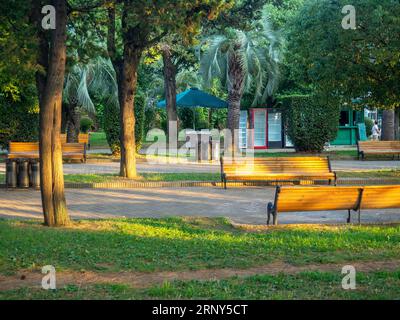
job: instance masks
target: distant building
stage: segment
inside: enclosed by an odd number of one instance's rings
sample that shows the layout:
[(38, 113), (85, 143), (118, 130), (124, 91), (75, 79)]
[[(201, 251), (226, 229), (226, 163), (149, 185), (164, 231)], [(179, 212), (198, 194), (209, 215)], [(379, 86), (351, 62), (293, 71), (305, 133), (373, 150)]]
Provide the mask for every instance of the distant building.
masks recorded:
[[(251, 109), (241, 111), (239, 129), (239, 143), (241, 148), (249, 148), (253, 145), (255, 149), (276, 149), (289, 147), (293, 147), (285, 132), (283, 122), (283, 114), (281, 109), (277, 108), (249, 108)], [(336, 139), (332, 140), (330, 145), (356, 145), (358, 137), (358, 123), (364, 123), (365, 112), (354, 110), (350, 108), (343, 108), (340, 113), (340, 117), (338, 125), (338, 133)], [(246, 129), (254, 129), (252, 137), (249, 137), (250, 131)]]

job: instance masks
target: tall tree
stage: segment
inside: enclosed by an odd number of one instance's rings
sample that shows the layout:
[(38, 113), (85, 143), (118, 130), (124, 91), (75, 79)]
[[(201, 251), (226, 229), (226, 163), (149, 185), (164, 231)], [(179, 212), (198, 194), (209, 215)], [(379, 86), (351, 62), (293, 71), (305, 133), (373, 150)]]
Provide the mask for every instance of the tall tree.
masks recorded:
[(277, 89), (279, 74), (279, 67), (278, 69), (279, 57), (280, 39), (269, 27), (268, 23), (264, 21), (262, 29), (256, 29), (251, 32), (245, 32), (233, 29), (227, 30), (225, 34), (211, 38), (211, 44), (206, 54), (202, 59), (202, 74), (207, 84), (215, 77), (219, 77), (226, 86), (228, 91), (228, 129), (231, 130), (233, 139), (232, 144), (235, 148), (234, 133), (239, 127), (240, 109), (241, 100), (245, 91), (252, 91), (254, 97), (253, 101), (253, 105), (266, 100)]
[(66, 32), (67, 20), (67, 8), (65, 0), (53, 0), (52, 4), (55, 8), (56, 16), (56, 22), (55, 29), (47, 32), (51, 32), (50, 41), (47, 40), (47, 36), (41, 25), (41, 18), (42, 2), (39, 0), (34, 0), (33, 3), (31, 20), (37, 27), (37, 34), (39, 46), (38, 63), (44, 72), (37, 72), (37, 86), (39, 95), (40, 113), (40, 128), (39, 143), (41, 190), (44, 219), (47, 226), (60, 226), (67, 225), (70, 220), (68, 215), (64, 191), (64, 183), (61, 142), (60, 140), (62, 96), (64, 80), (66, 57), (66, 44), (67, 36)]
[[(148, 2), (129, 0), (115, 1), (108, 11), (109, 18), (108, 41), (108, 51), (117, 75), (120, 107), (121, 137), (121, 153), (120, 176), (131, 178), (136, 177), (135, 141), (134, 134), (135, 128), (134, 105), (134, 99), (136, 91), (138, 67), (144, 51), (156, 44), (169, 33), (177, 32), (183, 37), (189, 37), (197, 32), (202, 18), (206, 16), (210, 19), (217, 17), (220, 11), (230, 8), (234, 2), (230, 0), (223, 0), (195, 1), (189, 2), (182, 0), (172, 2), (168, 1)], [(117, 29), (116, 18), (119, 11), (121, 18), (121, 32), (122, 52), (117, 51), (117, 39), (116, 35)], [(122, 2), (120, 6), (117, 5)]]
[[(177, 74), (184, 69), (189, 69), (196, 65), (198, 61), (193, 45), (199, 40), (193, 37), (188, 41), (179, 35), (173, 34), (165, 38), (160, 48), (162, 54), (165, 92), (167, 116), (168, 121), (177, 121), (176, 96), (176, 78)], [(229, 27), (245, 30), (251, 28), (251, 22), (255, 19), (260, 19), (261, 11), (267, 0), (242, 0), (235, 2), (234, 6), (229, 10), (222, 11), (215, 19), (211, 20), (207, 18), (202, 19), (201, 23), (202, 29), (202, 36), (211, 34)], [(211, 109), (209, 109), (209, 115), (211, 118)]]
[(355, 98), (361, 98), (364, 104), (372, 108), (376, 107), (388, 111), (384, 111), (383, 139), (392, 139), (394, 135), (394, 110), (400, 107), (400, 2), (395, 0), (355, 0), (351, 3), (355, 9), (355, 29), (347, 29), (342, 27), (342, 20), (347, 17), (342, 12), (343, 7), (349, 3), (344, 0), (307, 0), (302, 8), (287, 27), (290, 31), (288, 37), (288, 48), (286, 58), (290, 63), (292, 78), (299, 83), (307, 85), (314, 90), (334, 95), (340, 98), (341, 102), (350, 105)]

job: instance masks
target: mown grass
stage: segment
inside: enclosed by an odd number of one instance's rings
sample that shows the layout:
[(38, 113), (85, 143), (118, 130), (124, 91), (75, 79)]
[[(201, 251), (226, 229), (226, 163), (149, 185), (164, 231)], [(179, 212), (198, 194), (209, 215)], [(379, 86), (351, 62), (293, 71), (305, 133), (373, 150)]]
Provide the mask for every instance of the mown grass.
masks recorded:
[(48, 228), (35, 221), (0, 220), (0, 273), (7, 274), (22, 269), (37, 269), (49, 264), (55, 266), (59, 270), (121, 271), (125, 270), (146, 271), (202, 269), (230, 267), (235, 268), (244, 268), (261, 265), (277, 260), (295, 264), (347, 262), (362, 260), (379, 260), (400, 258), (400, 225), (384, 226), (297, 226), (283, 227), (263, 232), (248, 232), (234, 228), (224, 219), (190, 218), (175, 217), (164, 219), (128, 219), (79, 221), (69, 228)]
[(285, 274), (271, 275), (259, 275), (243, 278), (236, 277), (223, 280), (205, 281), (182, 281), (166, 282), (161, 285), (143, 289), (134, 289), (126, 284), (96, 284), (85, 287), (70, 284), (54, 290), (45, 290), (37, 288), (23, 288), (15, 290), (0, 291), (0, 300), (27, 299), (117, 299), (200, 299), (219, 300), (232, 299), (236, 300), (247, 299), (261, 300), (278, 299), (363, 299), (400, 299), (400, 270), (393, 272), (386, 272), (356, 273), (356, 290), (344, 290), (341, 286), (343, 275), (339, 272), (305, 272), (294, 275)]
[(234, 278), (216, 281), (177, 281), (152, 288), (144, 292), (152, 298), (167, 299), (249, 299), (253, 300), (264, 299), (357, 299), (400, 299), (400, 266), (399, 270), (395, 272), (356, 273), (356, 290), (344, 290), (341, 285), (343, 276), (340, 269), (335, 273), (331, 272), (304, 272), (294, 275), (290, 275), (282, 273), (278, 275), (260, 275), (244, 278)]
[[(216, 182), (220, 181), (220, 173), (193, 173), (141, 173), (139, 177), (135, 180), (140, 181), (212, 181)], [(372, 170), (368, 171), (337, 171), (337, 178), (400, 178), (400, 170)], [(76, 174), (72, 175), (65, 175), (65, 181), (73, 183), (91, 183), (125, 181), (124, 179), (120, 178), (115, 174)]]
[(357, 171), (338, 171), (336, 175), (340, 178), (400, 178), (400, 170), (396, 170), (389, 169), (385, 170), (379, 170)]
[[(198, 173), (194, 172), (192, 173), (140, 173), (138, 177), (132, 181), (158, 181), (162, 182), (181, 181), (207, 181), (220, 182), (220, 173), (208, 173), (210, 172)], [(65, 183), (101, 183), (110, 182), (131, 181), (120, 177), (116, 174), (64, 174)], [(400, 170), (393, 170), (390, 169), (386, 170), (351, 171), (337, 171), (337, 178), (400, 178)], [(0, 172), (0, 183), (5, 183), (5, 174)]]
[(93, 148), (109, 148), (106, 138), (106, 136), (105, 132), (91, 132), (90, 135), (90, 147)]
[(316, 156), (329, 156), (331, 160), (352, 160), (357, 158), (357, 150), (335, 150), (331, 151), (325, 151), (321, 153), (313, 154), (308, 153), (292, 152), (259, 152), (255, 153), (256, 158), (257, 157), (293, 157)]
[[(134, 179), (134, 181), (220, 181), (220, 174), (214, 173), (140, 173), (137, 179)], [(104, 182), (127, 181), (131, 181), (124, 178), (120, 178), (117, 174), (65, 174), (65, 183), (99, 183)]]

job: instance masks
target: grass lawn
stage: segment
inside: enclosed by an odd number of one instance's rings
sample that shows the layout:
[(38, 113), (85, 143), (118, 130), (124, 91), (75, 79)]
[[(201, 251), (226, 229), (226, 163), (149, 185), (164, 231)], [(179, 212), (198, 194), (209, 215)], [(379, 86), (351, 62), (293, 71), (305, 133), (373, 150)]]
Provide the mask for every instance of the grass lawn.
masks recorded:
[(335, 150), (333, 151), (329, 151), (323, 152), (320, 154), (299, 153), (291, 152), (259, 152), (255, 153), (255, 157), (288, 157), (321, 156), (328, 156), (333, 160), (352, 160), (357, 158), (357, 151), (355, 150)]
[[(141, 173), (139, 177), (134, 181), (220, 181), (220, 173)], [(126, 181), (126, 179), (120, 177), (116, 174), (65, 174), (65, 183), (98, 183), (109, 182)], [(355, 171), (338, 171), (337, 174), (338, 178), (400, 178), (400, 170), (391, 170), (386, 170)], [(0, 172), (0, 183), (5, 183), (5, 174)]]
[(105, 132), (91, 132), (90, 135), (90, 146), (92, 149), (109, 148), (106, 138), (106, 136)]
[[(258, 232), (248, 232), (234, 228), (225, 219), (189, 218), (176, 218), (162, 219), (124, 219), (93, 221), (77, 221), (72, 227), (52, 229), (44, 227), (38, 222), (10, 220), (0, 220), (0, 275), (11, 275), (20, 270), (38, 270), (46, 264), (54, 265), (58, 271), (90, 271), (101, 273), (131, 271), (143, 272), (195, 270), (225, 268), (242, 269), (279, 261), (298, 266), (333, 263), (348, 264), (353, 262), (394, 260), (400, 258), (400, 225), (372, 226), (285, 226)], [(73, 284), (64, 286), (53, 292), (35, 289), (16, 289), (0, 292), (0, 299), (33, 298), (72, 298), (77, 299), (100, 298), (202, 298), (206, 299), (327, 298), (400, 298), (400, 271), (368, 273), (357, 273), (358, 291), (343, 291), (340, 286), (342, 275), (338, 272), (313, 271), (296, 274), (258, 275), (242, 278), (233, 277), (217, 281), (174, 281), (139, 289), (123, 284), (112, 284), (96, 283), (82, 288)]]
[(260, 275), (242, 278), (234, 277), (229, 279), (210, 281), (181, 281), (165, 282), (164, 284), (143, 289), (136, 289), (124, 284), (108, 284), (102, 283), (81, 287), (73, 284), (64, 286), (53, 291), (49, 290), (20, 288), (15, 290), (0, 291), (0, 300), (25, 299), (102, 299), (122, 299), (126, 300), (133, 299), (207, 299), (230, 300), (253, 299), (251, 300), (272, 299), (278, 300), (285, 299), (349, 299), (353, 300), (362, 299), (380, 299), (391, 300), (400, 298), (400, 270), (393, 272), (385, 272), (357, 273), (357, 283), (356, 290), (343, 290), (340, 285), (343, 276), (338, 272), (305, 272), (294, 275)]
[[(134, 181), (220, 181), (220, 174), (210, 173), (140, 173), (140, 176)], [(72, 183), (96, 183), (118, 181), (128, 181), (124, 178), (120, 178), (117, 174), (66, 174), (65, 177), (65, 182)]]

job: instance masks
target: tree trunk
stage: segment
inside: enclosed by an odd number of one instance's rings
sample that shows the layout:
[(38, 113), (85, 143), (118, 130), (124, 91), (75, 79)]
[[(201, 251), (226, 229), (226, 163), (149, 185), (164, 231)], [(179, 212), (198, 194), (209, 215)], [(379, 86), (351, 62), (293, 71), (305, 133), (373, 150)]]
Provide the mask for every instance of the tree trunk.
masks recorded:
[[(176, 94), (176, 67), (172, 61), (172, 56), (170, 48), (166, 43), (162, 47), (163, 66), (166, 104), (167, 117), (168, 123), (172, 121), (177, 122), (177, 117)], [(168, 137), (170, 136), (170, 132), (168, 132)], [(167, 127), (169, 131), (169, 126), (167, 126)]]
[(235, 130), (239, 130), (240, 113), (240, 109), (241, 99), (243, 95), (244, 87), (244, 72), (239, 53), (233, 53), (229, 58), (229, 69), (228, 76), (230, 80), (230, 84), (228, 88), (228, 115), (227, 124), (228, 128), (231, 132), (232, 136), (232, 144), (233, 150), (238, 150), (239, 148), (237, 139), (235, 139)]
[(382, 133), (381, 140), (388, 141), (394, 140), (395, 132), (395, 114), (394, 110), (385, 110), (383, 111), (382, 120)]
[(124, 51), (124, 58), (120, 89), (120, 112), (121, 134), (120, 141), (121, 139), (121, 151), (120, 176), (128, 178), (133, 178), (137, 177), (136, 165), (135, 142), (135, 125), (134, 102), (137, 84), (137, 72), (142, 52), (136, 48), (131, 48), (126, 45)]
[[(62, 162), (62, 154), (60, 137), (61, 125), (61, 117), (62, 95), (64, 80), (66, 56), (66, 31), (67, 13), (65, 0), (54, 0), (53, 3), (56, 9), (56, 29), (52, 31), (49, 55), (49, 60), (45, 85), (43, 83), (44, 78), (38, 77), (38, 90), (44, 89), (40, 95), (40, 133), (39, 142), (41, 189), (42, 202), (45, 225), (50, 226), (62, 226), (68, 224), (69, 220), (64, 193), (64, 182)], [(41, 9), (39, 0), (36, 4), (36, 10)], [(39, 56), (43, 57), (44, 51), (41, 51)]]
[(70, 104), (66, 107), (68, 108), (67, 113), (67, 143), (78, 143), (78, 139), (80, 131), (80, 122), (81, 116), (79, 106), (78, 108), (76, 104)]

